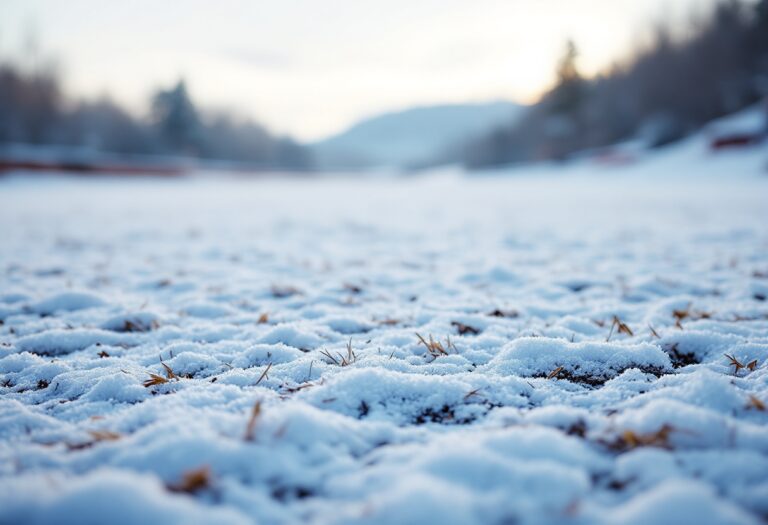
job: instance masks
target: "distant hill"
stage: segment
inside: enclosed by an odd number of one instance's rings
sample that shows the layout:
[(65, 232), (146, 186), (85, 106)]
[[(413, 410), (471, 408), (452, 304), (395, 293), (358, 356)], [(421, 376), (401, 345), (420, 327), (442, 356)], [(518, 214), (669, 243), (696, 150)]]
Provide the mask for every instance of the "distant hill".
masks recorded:
[(406, 167), (428, 162), (457, 142), (504, 124), (509, 125), (523, 113), (524, 107), (510, 102), (498, 101), (489, 103), (442, 105), (415, 107), (402, 111), (383, 114), (360, 121), (342, 133), (311, 145), (318, 166), (322, 168), (349, 168), (379, 166), (393, 166)]

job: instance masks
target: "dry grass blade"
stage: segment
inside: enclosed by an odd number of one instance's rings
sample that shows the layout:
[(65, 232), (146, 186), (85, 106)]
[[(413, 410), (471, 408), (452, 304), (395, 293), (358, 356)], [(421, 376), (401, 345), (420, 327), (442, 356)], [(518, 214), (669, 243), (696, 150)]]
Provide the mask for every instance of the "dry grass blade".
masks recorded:
[(416, 335), (421, 343), (426, 347), (429, 354), (434, 358), (436, 358), (444, 355), (448, 355), (448, 353), (440, 342), (434, 340), (431, 334), (429, 336), (429, 341), (425, 340), (420, 334), (416, 333)]
[(608, 336), (606, 342), (610, 341), (615, 328), (618, 333), (623, 333), (629, 336), (633, 336), (634, 335), (631, 329), (623, 322), (616, 316), (614, 314), (612, 321), (611, 328)]
[(269, 317), (268, 313), (261, 313), (257, 321), (257, 324), (267, 324), (269, 321)]
[(558, 366), (557, 368), (552, 371), (547, 375), (547, 379), (556, 379), (561, 371), (562, 371), (564, 367), (562, 366)]
[(744, 364), (732, 355), (728, 354), (723, 354), (729, 361), (729, 366), (734, 366), (734, 375), (738, 375), (739, 371), (743, 369), (748, 368), (751, 364), (753, 367), (749, 369), (753, 371), (756, 366), (756, 360), (751, 362), (747, 365)]
[(634, 335), (631, 329), (616, 316), (615, 315), (613, 320), (616, 324), (618, 331), (618, 333), (623, 333), (627, 335), (632, 336)]
[(282, 388), (284, 393), (288, 394), (292, 394), (303, 390), (309, 388), (316, 386), (323, 383), (322, 379), (319, 383), (306, 382), (294, 387), (285, 385)]
[(92, 440), (73, 444), (69, 443), (66, 445), (69, 451), (77, 451), (87, 449), (100, 442), (109, 441), (115, 441), (123, 437), (118, 433), (106, 430), (95, 430), (93, 431), (87, 431)]
[(179, 376), (174, 372), (170, 366), (164, 363), (161, 355), (160, 362), (163, 367), (165, 371), (166, 376), (165, 378), (157, 374), (149, 372), (150, 378), (146, 380), (142, 383), (147, 388), (169, 382), (169, 380), (178, 380)]
[(148, 388), (154, 386), (164, 384), (168, 382), (168, 379), (157, 374), (149, 373), (151, 379), (148, 379), (143, 382), (143, 386)]
[(483, 388), (477, 388), (467, 393), (464, 397), (465, 401), (474, 396), (480, 396), (480, 392)]
[(161, 360), (161, 365), (164, 367), (166, 374), (167, 379), (178, 379), (178, 377), (174, 372), (170, 366), (169, 366)]
[(209, 466), (203, 466), (198, 468), (187, 471), (183, 473), (182, 478), (178, 483), (166, 485), (169, 491), (193, 494), (199, 491), (210, 487), (211, 483), (211, 474)]
[(342, 362), (341, 366), (347, 366), (353, 363), (358, 359), (355, 353), (352, 348), (352, 341), (351, 337), (346, 347), (347, 351), (346, 357), (342, 357)]
[(259, 383), (265, 378), (269, 379), (268, 378), (268, 373), (271, 368), (272, 364), (271, 362), (270, 362), (260, 376), (255, 385), (259, 385)]
[(679, 310), (673, 310), (672, 314), (675, 319), (675, 326), (680, 329), (683, 329), (682, 321), (686, 319), (692, 320), (707, 319), (711, 318), (712, 314), (711, 312), (701, 311), (695, 312), (691, 310), (692, 306), (689, 302), (685, 309)]
[(94, 442), (107, 441), (114, 441), (120, 439), (121, 435), (118, 433), (106, 430), (96, 430), (94, 431), (88, 431), (88, 434), (93, 438)]
[(668, 449), (672, 447), (669, 442), (669, 438), (671, 434), (675, 430), (671, 425), (664, 424), (660, 429), (654, 432), (643, 434), (637, 433), (631, 430), (625, 430), (619, 439), (615, 444), (616, 448), (625, 449), (631, 449), (641, 447), (655, 447)]
[(660, 339), (660, 336), (653, 327), (653, 326), (649, 324), (648, 326), (652, 335), (658, 339)]
[(332, 355), (328, 350), (322, 350), (319, 352), (330, 360), (330, 361), (338, 366), (345, 367), (350, 365), (356, 362), (357, 358), (356, 354), (352, 348), (352, 338), (346, 345), (346, 355), (337, 352), (336, 356)]
[(327, 350), (323, 349), (325, 350), (320, 350), (320, 353), (329, 359), (335, 364), (340, 366), (340, 362)]
[(251, 412), (246, 428), (243, 440), (247, 441), (253, 441), (255, 437), (256, 424), (261, 413), (261, 401), (257, 401), (254, 405)]
[(750, 395), (749, 400), (747, 406), (748, 409), (755, 409), (759, 411), (766, 411), (766, 404), (761, 400), (754, 395)]
[(755, 359), (746, 364), (746, 368), (750, 371), (755, 371), (757, 367), (758, 363), (757, 359)]

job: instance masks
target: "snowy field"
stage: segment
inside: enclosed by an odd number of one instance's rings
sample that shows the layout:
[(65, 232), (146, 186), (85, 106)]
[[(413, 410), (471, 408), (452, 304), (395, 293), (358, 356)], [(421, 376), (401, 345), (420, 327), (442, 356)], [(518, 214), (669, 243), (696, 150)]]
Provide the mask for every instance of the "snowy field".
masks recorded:
[(768, 183), (765, 152), (709, 157), (694, 142), (630, 167), (536, 167), (480, 177), (446, 173), (407, 179), (109, 180), (10, 177), (0, 183), (0, 523), (317, 524), (549, 524), (761, 523), (768, 519)]

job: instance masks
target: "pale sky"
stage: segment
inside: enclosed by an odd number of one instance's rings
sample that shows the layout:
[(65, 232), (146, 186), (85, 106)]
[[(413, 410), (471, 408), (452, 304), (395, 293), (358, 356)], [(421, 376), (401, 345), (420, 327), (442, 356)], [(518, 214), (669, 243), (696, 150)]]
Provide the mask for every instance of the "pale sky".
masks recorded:
[(0, 5), (0, 56), (18, 57), (33, 33), (43, 54), (53, 56), (59, 64), (68, 94), (91, 97), (106, 93), (138, 113), (146, 110), (150, 93), (159, 85), (168, 85), (183, 75), (195, 100), (200, 106), (232, 110), (256, 119), (277, 133), (289, 133), (302, 140), (316, 139), (338, 131), (364, 116), (412, 105), (502, 99), (531, 102), (552, 83), (554, 66), (567, 38), (574, 38), (581, 52), (580, 65), (587, 74), (603, 69), (645, 37), (650, 26), (661, 20), (686, 21), (691, 12), (704, 12), (714, 0), (158, 0), (1, 0)]

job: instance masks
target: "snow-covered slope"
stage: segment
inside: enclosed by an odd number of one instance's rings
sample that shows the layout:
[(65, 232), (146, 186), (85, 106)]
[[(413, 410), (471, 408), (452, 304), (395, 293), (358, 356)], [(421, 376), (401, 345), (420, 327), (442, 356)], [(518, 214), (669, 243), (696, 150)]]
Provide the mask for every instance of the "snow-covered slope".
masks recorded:
[(407, 166), (431, 160), (458, 141), (471, 137), (503, 124), (509, 124), (521, 115), (524, 108), (513, 103), (500, 101), (488, 103), (444, 105), (419, 107), (398, 112), (388, 113), (363, 120), (340, 134), (312, 145), (320, 167), (340, 168), (360, 166)]
[(768, 185), (762, 152), (711, 157), (691, 145), (624, 170), (590, 167), (518, 169), (508, 176), (470, 178), (449, 174), (403, 179), (242, 180), (157, 180), (0, 179), (0, 523), (195, 523), (584, 524), (761, 523), (768, 515)]

